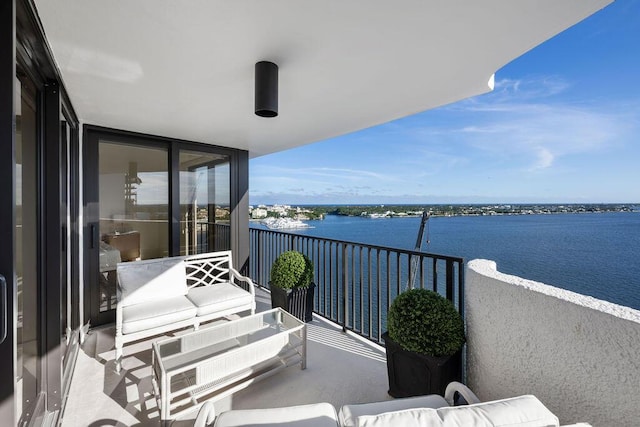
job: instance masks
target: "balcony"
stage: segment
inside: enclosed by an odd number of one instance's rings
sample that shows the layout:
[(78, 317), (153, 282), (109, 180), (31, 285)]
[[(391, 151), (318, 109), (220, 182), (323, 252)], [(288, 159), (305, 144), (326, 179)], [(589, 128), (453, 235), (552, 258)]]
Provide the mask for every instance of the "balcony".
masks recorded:
[[(216, 410), (277, 407), (327, 401), (338, 408), (344, 404), (389, 400), (384, 348), (376, 344), (384, 327), (388, 305), (398, 291), (405, 288), (411, 263), (418, 266), (414, 285), (432, 288), (448, 296), (465, 315), (467, 326), (466, 367), (468, 383), (483, 401), (530, 393), (535, 395), (565, 423), (585, 421), (595, 426), (632, 425), (639, 415), (633, 397), (640, 379), (640, 365), (636, 362), (640, 349), (640, 312), (499, 272), (492, 261), (475, 260), (468, 263), (465, 273), (462, 260), (457, 258), (263, 230), (251, 230), (251, 254), (250, 275), (259, 285), (266, 285), (269, 265), (277, 254), (293, 248), (308, 253), (315, 263), (318, 288), (314, 320), (308, 324), (308, 361), (306, 371), (294, 366), (215, 403)], [(78, 358), (63, 420), (62, 426), (107, 425), (158, 425), (159, 415), (151, 384), (151, 342), (164, 336), (127, 345), (121, 375), (115, 372), (112, 326), (90, 330)], [(256, 299), (258, 312), (271, 308), (267, 289), (258, 289)], [(189, 425), (195, 415), (195, 410), (177, 419), (173, 425)]]

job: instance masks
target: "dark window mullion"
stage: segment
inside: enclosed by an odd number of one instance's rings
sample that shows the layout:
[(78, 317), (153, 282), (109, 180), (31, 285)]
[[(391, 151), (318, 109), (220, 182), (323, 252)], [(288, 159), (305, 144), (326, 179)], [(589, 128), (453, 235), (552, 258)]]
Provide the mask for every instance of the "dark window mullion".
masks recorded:
[(44, 269), (40, 281), (42, 299), (41, 312), (44, 322), (42, 330), (44, 335), (43, 344), (45, 352), (41, 355), (45, 364), (47, 403), (47, 410), (53, 412), (61, 409), (61, 381), (62, 372), (59, 364), (62, 359), (60, 343), (62, 332), (62, 321), (60, 316), (61, 292), (61, 286), (66, 286), (62, 281), (61, 265), (67, 261), (62, 259), (62, 210), (61, 187), (64, 181), (62, 178), (63, 170), (60, 128), (60, 98), (58, 85), (53, 82), (46, 85), (43, 92), (42, 145), (41, 149), (42, 157), (41, 165), (42, 175), (43, 203), (41, 223), (44, 239), (42, 248)]
[(178, 143), (174, 141), (171, 144), (169, 152), (169, 193), (170, 213), (171, 219), (168, 224), (169, 228), (169, 240), (170, 256), (180, 256), (180, 167), (180, 149)]

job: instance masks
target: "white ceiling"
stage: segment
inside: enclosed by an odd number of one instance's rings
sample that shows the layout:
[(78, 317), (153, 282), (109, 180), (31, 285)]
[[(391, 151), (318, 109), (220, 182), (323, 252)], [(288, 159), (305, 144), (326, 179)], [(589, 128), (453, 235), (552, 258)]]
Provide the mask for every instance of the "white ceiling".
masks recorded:
[[(74, 107), (83, 122), (110, 127), (245, 149), (258, 156), (348, 133), (489, 91), (492, 74), (510, 61), (608, 4), (612, 0), (321, 0), (135, 0), (36, 0), (39, 14)], [(254, 63), (265, 59), (279, 64), (279, 117), (262, 119), (253, 114)]]

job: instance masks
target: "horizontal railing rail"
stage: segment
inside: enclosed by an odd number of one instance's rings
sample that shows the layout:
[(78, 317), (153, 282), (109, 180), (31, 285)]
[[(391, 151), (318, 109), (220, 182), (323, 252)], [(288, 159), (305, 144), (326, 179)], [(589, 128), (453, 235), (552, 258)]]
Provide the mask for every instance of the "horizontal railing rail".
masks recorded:
[(396, 296), (407, 289), (412, 264), (416, 266), (414, 287), (431, 289), (441, 294), (451, 301), (464, 317), (464, 262), (462, 258), (409, 250), (269, 230), (250, 228), (250, 250), (249, 275), (258, 285), (268, 288), (271, 266), (280, 253), (290, 250), (296, 250), (308, 256), (315, 266), (315, 280), (316, 286), (314, 311), (319, 314), (366, 338), (379, 343), (386, 328), (386, 320), (389, 307)]

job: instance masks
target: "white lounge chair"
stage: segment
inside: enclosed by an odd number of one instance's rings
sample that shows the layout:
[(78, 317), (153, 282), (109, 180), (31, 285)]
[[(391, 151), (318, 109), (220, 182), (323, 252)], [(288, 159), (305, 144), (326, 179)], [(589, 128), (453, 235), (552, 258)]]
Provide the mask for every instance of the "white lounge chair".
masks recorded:
[[(464, 425), (468, 427), (491, 427), (495, 425), (506, 427), (559, 427), (558, 418), (545, 407), (535, 396), (528, 395), (482, 403), (471, 390), (462, 384), (455, 382), (448, 385), (444, 396), (432, 395), (398, 399), (388, 401), (344, 406), (337, 412), (331, 404), (323, 403), (277, 408), (246, 410), (233, 410), (224, 412), (216, 418), (213, 405), (209, 401), (203, 405), (195, 421), (194, 427), (227, 427), (256, 426), (265, 427), (285, 425), (289, 427), (346, 427), (355, 426), (364, 427), (373, 426), (377, 427), (398, 426), (444, 427)], [(461, 397), (469, 405), (453, 406)], [(581, 423), (563, 427), (589, 427), (589, 424)]]

